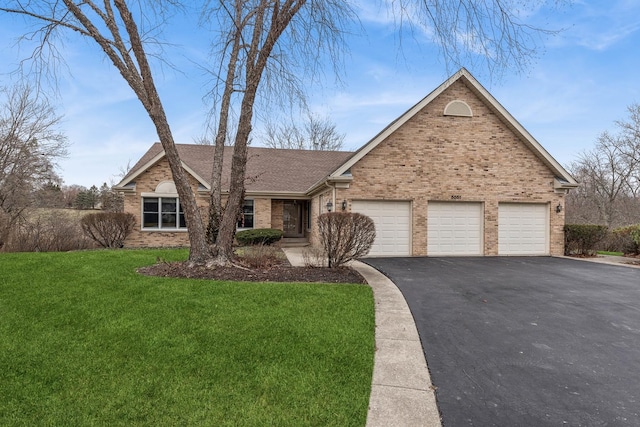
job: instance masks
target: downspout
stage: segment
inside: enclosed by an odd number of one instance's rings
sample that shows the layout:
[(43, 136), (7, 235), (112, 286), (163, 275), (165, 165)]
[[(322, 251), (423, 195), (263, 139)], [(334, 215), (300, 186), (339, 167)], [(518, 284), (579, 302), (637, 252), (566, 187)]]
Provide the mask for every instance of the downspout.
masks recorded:
[(333, 206), (334, 212), (335, 212), (337, 208), (336, 203), (336, 191), (335, 186), (331, 186), (328, 182), (328, 180), (323, 183), (328, 187), (328, 188), (332, 190), (332, 192), (331, 201)]

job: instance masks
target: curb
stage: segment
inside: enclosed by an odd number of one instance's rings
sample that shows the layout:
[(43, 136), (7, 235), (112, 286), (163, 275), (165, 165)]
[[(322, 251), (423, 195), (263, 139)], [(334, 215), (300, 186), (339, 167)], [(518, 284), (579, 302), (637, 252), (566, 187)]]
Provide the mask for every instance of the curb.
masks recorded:
[[(436, 403), (434, 388), (431, 381), (423, 350), (414, 320), (403, 295), (393, 282), (373, 267), (359, 261), (355, 261), (350, 265), (363, 276), (373, 291), (375, 306), (375, 350), (371, 392), (367, 417), (366, 427), (387, 427), (392, 426), (405, 427), (441, 427), (440, 415)], [(293, 266), (304, 266), (303, 248), (281, 248)]]
[(441, 427), (440, 415), (436, 403), (434, 388), (431, 381), (423, 350), (414, 320), (403, 295), (391, 280), (369, 265), (356, 261), (352, 265), (367, 281), (374, 292), (375, 306), (375, 338), (376, 346), (372, 384), (366, 427), (411, 426)]

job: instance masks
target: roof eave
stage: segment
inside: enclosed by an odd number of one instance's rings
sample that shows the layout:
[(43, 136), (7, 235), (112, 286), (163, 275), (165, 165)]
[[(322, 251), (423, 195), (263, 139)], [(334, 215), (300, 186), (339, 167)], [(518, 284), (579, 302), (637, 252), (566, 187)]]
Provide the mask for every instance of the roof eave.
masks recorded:
[[(148, 170), (166, 156), (165, 150), (163, 150), (155, 156), (149, 161), (140, 167), (133, 173), (114, 186), (119, 191), (126, 191), (127, 187), (126, 186), (135, 180), (139, 176)], [(211, 191), (211, 186), (207, 180), (206, 180), (198, 174), (182, 160), (181, 161), (182, 168), (197, 180), (199, 184), (203, 185), (207, 191)]]
[[(304, 192), (278, 191), (253, 191), (247, 190), (245, 196), (248, 197), (262, 197), (274, 199), (302, 199), (306, 200), (310, 197)], [(228, 193), (228, 189), (225, 193)]]
[(318, 191), (322, 187), (331, 186), (331, 184), (342, 183), (349, 183), (353, 180), (353, 176), (349, 174), (342, 174), (338, 176), (332, 176), (330, 175), (323, 178), (317, 182), (309, 188), (306, 193), (307, 195), (311, 195)]
[(136, 178), (146, 171), (155, 164), (159, 161), (165, 156), (165, 152), (163, 150), (149, 161), (134, 172), (130, 175), (126, 177), (119, 183), (114, 187), (119, 188), (124, 188), (128, 184), (132, 182)]
[(503, 107), (468, 71), (459, 77), (464, 77), (468, 87), (478, 95), (486, 100), (492, 109), (506, 122), (508, 126), (543, 162), (551, 170), (571, 185), (577, 186), (578, 184), (575, 180), (562, 165), (553, 158), (543, 146)]
[(466, 69), (462, 68), (420, 101), (409, 109), (386, 127), (352, 155), (349, 159), (335, 170), (330, 176), (332, 178), (337, 177), (343, 174), (389, 136), (392, 134), (432, 101), (462, 76), (469, 73)]

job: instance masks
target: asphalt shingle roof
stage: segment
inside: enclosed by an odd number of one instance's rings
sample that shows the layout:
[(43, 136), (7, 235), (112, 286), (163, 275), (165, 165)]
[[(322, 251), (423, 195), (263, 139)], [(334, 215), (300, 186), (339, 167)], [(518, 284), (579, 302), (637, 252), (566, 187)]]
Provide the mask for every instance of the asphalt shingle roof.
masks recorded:
[[(248, 147), (248, 156), (245, 186), (247, 192), (275, 192), (304, 193), (320, 180), (326, 177), (347, 160), (354, 153), (342, 151), (324, 151), (281, 149), (258, 147)], [(176, 144), (181, 160), (205, 181), (210, 184), (214, 147), (210, 145), (186, 144)], [(163, 151), (161, 143), (155, 143), (151, 147), (133, 167), (124, 179), (132, 175)], [(228, 183), (233, 147), (225, 147), (223, 167), (223, 191), (228, 189)]]

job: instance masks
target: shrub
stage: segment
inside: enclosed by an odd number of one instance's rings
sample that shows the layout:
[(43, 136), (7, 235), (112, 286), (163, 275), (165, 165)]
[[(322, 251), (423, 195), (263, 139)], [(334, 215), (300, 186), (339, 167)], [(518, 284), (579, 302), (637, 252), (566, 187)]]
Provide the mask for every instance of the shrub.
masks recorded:
[(595, 255), (595, 246), (608, 234), (608, 230), (607, 226), (588, 224), (567, 224), (564, 226), (565, 238), (565, 255)]
[(254, 229), (244, 230), (236, 233), (236, 239), (240, 245), (270, 245), (278, 241), (282, 238), (283, 234), (282, 230), (264, 228), (262, 229)]
[(261, 269), (270, 268), (274, 266), (282, 264), (284, 256), (280, 250), (272, 246), (258, 245), (252, 245), (244, 249), (240, 257), (240, 262), (249, 268), (259, 268)]
[(320, 215), (318, 219), (320, 241), (325, 251), (329, 267), (338, 267), (349, 261), (365, 256), (369, 251), (372, 245), (376, 235), (374, 221), (369, 217), (358, 213), (344, 212), (334, 212)]
[(122, 248), (126, 238), (133, 230), (135, 223), (135, 218), (131, 213), (100, 212), (102, 213), (89, 214), (83, 217), (81, 221), (82, 228), (85, 234), (96, 242), (101, 246), (107, 248)]
[(83, 235), (78, 216), (70, 214), (66, 211), (57, 209), (53, 211), (38, 212), (29, 214), (25, 219), (16, 224), (7, 235), (5, 243), (1, 250), (8, 252), (39, 252), (66, 251), (86, 249), (95, 247), (94, 243)]
[(612, 234), (616, 236), (620, 242), (620, 246), (618, 250), (627, 254), (640, 255), (640, 224), (639, 224), (618, 228), (613, 230)]
[(624, 252), (624, 248), (626, 244), (628, 237), (617, 233), (616, 230), (610, 231), (607, 233), (606, 237), (597, 244), (595, 249), (598, 251), (617, 252)]

